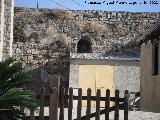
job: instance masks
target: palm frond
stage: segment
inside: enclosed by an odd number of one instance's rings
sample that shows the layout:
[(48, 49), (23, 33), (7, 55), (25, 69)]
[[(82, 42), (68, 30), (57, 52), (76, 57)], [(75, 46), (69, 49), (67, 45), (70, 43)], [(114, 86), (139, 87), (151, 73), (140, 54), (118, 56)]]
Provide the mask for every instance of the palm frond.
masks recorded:
[(14, 106), (22, 106), (27, 107), (33, 109), (35, 109), (37, 106), (35, 102), (36, 101), (33, 101), (31, 96), (31, 92), (26, 90), (22, 88), (23, 86), (24, 85), (31, 82), (30, 77), (30, 73), (24, 66), (23, 68), (22, 62), (16, 61), (17, 60), (13, 58), (9, 58), (4, 61), (0, 62), (0, 119), (5, 120), (23, 120), (25, 119), (25, 115), (18, 109)]

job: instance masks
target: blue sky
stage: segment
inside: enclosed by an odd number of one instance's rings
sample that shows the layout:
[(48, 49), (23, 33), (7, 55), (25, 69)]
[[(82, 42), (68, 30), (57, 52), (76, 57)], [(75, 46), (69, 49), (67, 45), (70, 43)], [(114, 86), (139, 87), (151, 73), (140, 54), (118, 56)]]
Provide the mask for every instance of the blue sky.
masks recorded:
[(82, 10), (97, 10), (114, 11), (122, 11), (139, 12), (160, 12), (160, 0), (126, 0), (15, 0), (15, 6), (18, 7), (28, 7), (33, 8), (37, 7), (37, 1), (38, 1), (38, 4), (39, 8), (44, 8), (57, 9), (55, 8), (61, 9)]

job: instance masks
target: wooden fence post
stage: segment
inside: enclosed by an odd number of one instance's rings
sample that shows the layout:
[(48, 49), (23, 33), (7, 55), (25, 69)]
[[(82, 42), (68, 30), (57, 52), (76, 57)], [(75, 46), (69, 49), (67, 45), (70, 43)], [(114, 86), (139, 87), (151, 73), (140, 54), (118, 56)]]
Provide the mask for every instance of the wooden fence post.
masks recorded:
[[(30, 109), (30, 120), (34, 120), (34, 109)], [(35, 100), (35, 93), (32, 93), (32, 98), (34, 102)]]
[(97, 89), (96, 100), (96, 115), (95, 120), (100, 120), (100, 104), (101, 90), (99, 89)]
[(124, 120), (128, 120), (128, 109), (129, 105), (128, 107), (129, 98), (129, 94), (128, 90), (126, 90), (124, 96), (125, 99), (124, 104)]
[(59, 89), (60, 81), (60, 77), (54, 76), (50, 76), (50, 94), (49, 109), (49, 120), (58, 120), (58, 111), (59, 97)]
[(82, 88), (79, 88), (78, 91), (78, 99), (77, 112), (77, 120), (81, 120), (81, 116), (82, 102)]
[(60, 91), (60, 109), (59, 120), (64, 120), (64, 98), (65, 90), (63, 86)]
[(57, 87), (58, 97), (58, 101), (59, 99), (59, 95), (60, 81), (60, 76), (54, 76), (50, 75), (49, 78), (50, 76), (50, 87), (51, 89), (55, 87), (56, 89)]
[(22, 106), (20, 106), (20, 110), (23, 114), (24, 112), (24, 107)]
[(73, 88), (69, 88), (69, 100), (68, 113), (68, 120), (72, 120), (72, 115), (73, 101)]
[(39, 118), (40, 120), (44, 120), (44, 102), (45, 92), (45, 88), (43, 86), (40, 91), (40, 113)]
[(49, 120), (58, 120), (58, 97), (57, 99), (58, 95), (58, 91), (56, 87), (52, 88), (50, 90), (50, 95), (49, 108)]
[(91, 108), (91, 89), (89, 87), (87, 90), (87, 103), (86, 116), (86, 120), (90, 120)]
[(106, 91), (105, 105), (105, 120), (109, 120), (109, 116), (110, 106), (110, 90), (108, 88)]
[(65, 88), (65, 92), (64, 97), (65, 95), (64, 103), (64, 107), (68, 107), (68, 106), (69, 102), (68, 104), (69, 98), (65, 97), (68, 96), (69, 88)]
[(115, 109), (114, 120), (119, 120), (119, 90), (115, 90)]

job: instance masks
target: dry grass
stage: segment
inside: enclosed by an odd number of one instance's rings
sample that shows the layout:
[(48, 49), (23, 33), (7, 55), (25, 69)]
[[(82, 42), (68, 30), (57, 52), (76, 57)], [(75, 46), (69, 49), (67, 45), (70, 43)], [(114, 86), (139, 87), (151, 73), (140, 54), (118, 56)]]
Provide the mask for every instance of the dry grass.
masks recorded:
[(98, 21), (92, 21), (94, 20), (90, 21), (86, 21), (80, 20), (75, 22), (77, 23), (76, 24), (80, 31), (83, 32), (92, 32), (97, 34), (97, 36), (100, 36), (104, 34), (112, 32), (111, 31), (111, 30), (107, 25), (99, 23)]
[(74, 17), (73, 16), (71, 13), (71, 12), (65, 10), (59, 9), (55, 9), (52, 14), (54, 14), (52, 15), (58, 19), (63, 20), (73, 20)]
[(53, 15), (58, 19), (63, 21), (72, 20), (72, 21), (78, 29), (82, 32), (92, 32), (97, 34), (97, 36), (100, 36), (104, 34), (109, 33), (112, 31), (109, 26), (108, 26), (104, 24), (102, 24), (98, 21), (93, 20), (91, 21), (84, 20), (78, 16), (74, 17), (73, 13), (70, 11), (63, 10), (57, 9), (53, 11)]

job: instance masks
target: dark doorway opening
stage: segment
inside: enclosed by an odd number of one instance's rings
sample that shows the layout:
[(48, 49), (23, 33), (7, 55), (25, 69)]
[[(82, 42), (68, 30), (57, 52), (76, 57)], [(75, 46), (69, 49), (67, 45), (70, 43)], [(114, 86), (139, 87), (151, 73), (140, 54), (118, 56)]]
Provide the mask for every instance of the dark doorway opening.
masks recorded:
[(91, 43), (90, 39), (85, 37), (83, 37), (83, 38), (79, 40), (77, 47), (77, 53), (91, 53), (92, 52)]

